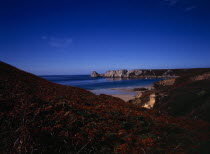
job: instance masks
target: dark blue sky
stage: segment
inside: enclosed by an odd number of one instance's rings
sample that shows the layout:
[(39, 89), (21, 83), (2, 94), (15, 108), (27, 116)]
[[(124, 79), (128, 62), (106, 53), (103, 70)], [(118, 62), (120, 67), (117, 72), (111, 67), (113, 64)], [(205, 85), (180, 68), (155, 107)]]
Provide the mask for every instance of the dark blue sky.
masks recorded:
[(87, 74), (94, 70), (101, 72), (112, 69), (159, 68), (182, 68), (205, 67), (210, 67), (210, 0), (28, 0), (6, 1), (0, 0), (0, 60), (8, 63), (27, 71), (37, 74)]

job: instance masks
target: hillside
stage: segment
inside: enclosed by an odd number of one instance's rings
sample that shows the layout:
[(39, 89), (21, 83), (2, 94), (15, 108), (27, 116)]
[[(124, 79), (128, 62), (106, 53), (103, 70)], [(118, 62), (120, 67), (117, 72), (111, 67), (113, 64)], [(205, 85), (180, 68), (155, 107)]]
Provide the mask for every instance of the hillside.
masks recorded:
[(157, 90), (158, 90), (159, 100), (154, 107), (158, 110), (169, 114), (175, 116), (186, 116), (190, 117), (194, 119), (202, 119), (207, 121), (210, 122), (210, 72), (206, 72), (204, 73), (196, 74), (188, 76), (181, 77), (176, 79), (174, 83), (170, 86), (168, 86), (158, 87), (158, 83), (155, 85)]
[(69, 86), (65, 86), (53, 83), (4, 63), (0, 61), (0, 153), (209, 153), (208, 149), (209, 141), (209, 123), (201, 120), (193, 120), (162, 115), (154, 110), (148, 110), (107, 95), (96, 95), (83, 89)]
[[(187, 117), (193, 119), (201, 119), (210, 122), (210, 72), (209, 71), (205, 72), (197, 72), (182, 76), (178, 78), (174, 79), (162, 80), (157, 82), (153, 84), (153, 89), (142, 93), (140, 97), (135, 99), (131, 102), (140, 106), (144, 106), (146, 107), (153, 102), (152, 107), (150, 107), (162, 113), (166, 113), (173, 116), (180, 117)], [(153, 101), (151, 99), (153, 95)]]

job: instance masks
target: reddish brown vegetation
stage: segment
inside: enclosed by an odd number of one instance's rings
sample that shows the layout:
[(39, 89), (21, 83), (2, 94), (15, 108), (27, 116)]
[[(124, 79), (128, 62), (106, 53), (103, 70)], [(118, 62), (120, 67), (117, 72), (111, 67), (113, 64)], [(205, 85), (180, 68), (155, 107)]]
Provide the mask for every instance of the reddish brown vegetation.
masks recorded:
[(209, 134), (209, 124), (202, 121), (193, 121), (163, 116), (153, 111), (146, 110), (113, 97), (104, 95), (97, 96), (83, 89), (55, 84), (28, 73), (24, 72), (2, 62), (0, 64), (0, 125), (0, 152), (20, 153), (31, 152), (56, 153), (60, 152), (65, 153), (134, 153), (192, 153), (205, 152), (204, 144), (208, 143)]
[(167, 86), (159, 86), (159, 85), (158, 81), (155, 85), (155, 90), (153, 90), (157, 95), (159, 97), (155, 106), (155, 109), (169, 114), (175, 116), (186, 116), (192, 119), (201, 119), (210, 122), (210, 73), (206, 72), (202, 73), (198, 73), (185, 76), (177, 78), (174, 83), (173, 85)]

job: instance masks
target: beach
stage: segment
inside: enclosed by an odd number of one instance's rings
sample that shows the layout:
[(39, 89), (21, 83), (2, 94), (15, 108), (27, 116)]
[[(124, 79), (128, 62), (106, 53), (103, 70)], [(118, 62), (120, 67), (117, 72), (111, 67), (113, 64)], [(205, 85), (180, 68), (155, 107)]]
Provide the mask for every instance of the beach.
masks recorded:
[(151, 89), (152, 87), (152, 85), (147, 85), (149, 86), (141, 86), (129, 87), (113, 88), (101, 89), (93, 90), (89, 90), (95, 94), (99, 95), (102, 94), (111, 95), (111, 96), (119, 98), (127, 102), (130, 100), (134, 99), (136, 95), (137, 95), (143, 91), (136, 91), (133, 89), (138, 88), (142, 88)]

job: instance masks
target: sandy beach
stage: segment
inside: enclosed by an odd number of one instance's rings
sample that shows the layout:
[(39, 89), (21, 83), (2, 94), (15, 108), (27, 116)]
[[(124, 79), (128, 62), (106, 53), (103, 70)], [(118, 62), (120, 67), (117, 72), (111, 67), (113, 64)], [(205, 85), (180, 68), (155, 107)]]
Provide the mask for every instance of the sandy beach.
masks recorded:
[(134, 99), (136, 95), (132, 95), (120, 94), (114, 94), (116, 95), (111, 95), (111, 96), (119, 98), (127, 102), (128, 101)]
[(128, 101), (134, 99), (137, 94), (138, 96), (138, 94), (142, 92), (140, 91), (134, 91), (134, 88), (142, 88), (151, 89), (152, 86), (151, 85), (149, 86), (144, 86), (128, 87), (114, 88), (104, 89), (92, 90), (90, 91), (98, 95), (103, 94), (111, 95), (111, 96), (119, 98), (127, 102)]

